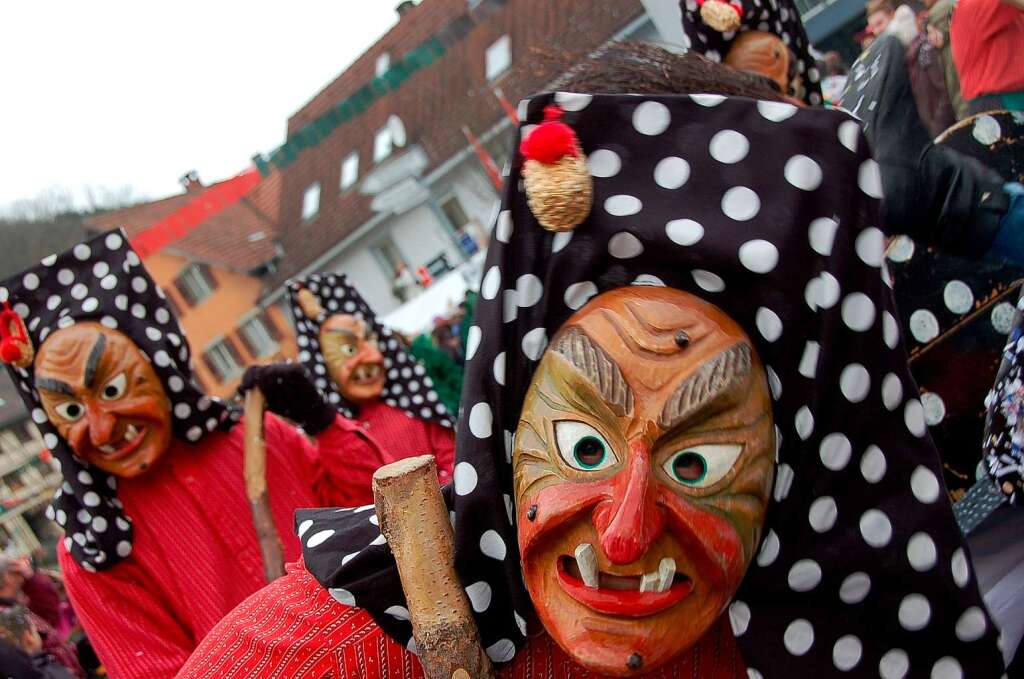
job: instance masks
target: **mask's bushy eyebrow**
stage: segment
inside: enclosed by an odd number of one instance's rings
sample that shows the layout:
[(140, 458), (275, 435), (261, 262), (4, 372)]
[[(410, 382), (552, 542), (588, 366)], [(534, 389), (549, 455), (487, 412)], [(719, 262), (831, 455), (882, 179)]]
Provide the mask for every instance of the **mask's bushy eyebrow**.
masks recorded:
[(35, 379), (36, 388), (68, 396), (74, 396), (74, 392), (71, 386), (63, 381), (51, 378), (39, 377)]
[(711, 403), (722, 394), (746, 380), (750, 373), (752, 363), (750, 347), (741, 343), (732, 346), (706, 362), (699, 370), (682, 382), (664, 406), (658, 424), (665, 430), (671, 429)]
[(614, 413), (621, 416), (631, 414), (633, 410), (633, 394), (618, 365), (590, 338), (579, 328), (570, 328), (557, 341), (554, 350), (565, 358), (592, 384)]
[(97, 333), (97, 339), (90, 352), (85, 365), (84, 383), (87, 388), (91, 388), (101, 359), (103, 355), (106, 345), (106, 336), (101, 333)]

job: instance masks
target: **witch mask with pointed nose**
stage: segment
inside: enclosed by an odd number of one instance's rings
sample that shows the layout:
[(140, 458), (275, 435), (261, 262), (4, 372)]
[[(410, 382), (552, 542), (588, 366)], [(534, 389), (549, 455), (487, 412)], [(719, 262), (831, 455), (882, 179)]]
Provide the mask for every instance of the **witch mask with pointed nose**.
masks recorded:
[(515, 439), (513, 462), (520, 548), (526, 584), (541, 621), (555, 640), (581, 664), (604, 675), (623, 675), (642, 658), (644, 671), (656, 668), (696, 643), (720, 616), (740, 584), (759, 541), (770, 490), (773, 467), (773, 424), (766, 374), (747, 335), (723, 311), (687, 293), (668, 288), (622, 288), (598, 296), (562, 326), (545, 353), (528, 390)]

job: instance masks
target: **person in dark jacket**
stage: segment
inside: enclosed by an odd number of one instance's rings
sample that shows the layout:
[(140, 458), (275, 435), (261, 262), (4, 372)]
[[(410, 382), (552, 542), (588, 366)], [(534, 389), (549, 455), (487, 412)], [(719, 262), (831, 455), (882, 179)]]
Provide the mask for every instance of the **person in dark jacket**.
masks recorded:
[(914, 97), (920, 117), (932, 137), (936, 137), (957, 121), (947, 88), (941, 50), (936, 48), (930, 40), (926, 29), (921, 30), (907, 49), (907, 68), (910, 79)]
[(879, 174), (865, 173), (858, 179), (880, 197), (884, 194), (882, 205), (883, 219), (888, 233), (909, 235), (919, 242), (937, 246), (950, 254), (972, 258), (988, 257), (1024, 263), (1024, 221), (1018, 183), (1009, 183), (997, 173), (971, 158), (934, 144), (920, 117), (912, 95), (903, 46), (895, 36), (883, 35), (855, 61), (841, 105), (863, 121), (861, 126), (879, 166)]

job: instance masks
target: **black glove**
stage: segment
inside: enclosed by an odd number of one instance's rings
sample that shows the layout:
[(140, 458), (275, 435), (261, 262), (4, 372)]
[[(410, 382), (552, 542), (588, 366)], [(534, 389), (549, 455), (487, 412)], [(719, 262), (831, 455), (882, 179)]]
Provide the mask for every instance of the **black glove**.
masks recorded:
[(268, 410), (299, 424), (307, 434), (314, 436), (324, 430), (332, 423), (337, 412), (320, 393), (302, 365), (297, 363), (283, 363), (268, 365), (252, 366), (246, 369), (237, 392), (242, 397), (255, 386), (265, 395)]

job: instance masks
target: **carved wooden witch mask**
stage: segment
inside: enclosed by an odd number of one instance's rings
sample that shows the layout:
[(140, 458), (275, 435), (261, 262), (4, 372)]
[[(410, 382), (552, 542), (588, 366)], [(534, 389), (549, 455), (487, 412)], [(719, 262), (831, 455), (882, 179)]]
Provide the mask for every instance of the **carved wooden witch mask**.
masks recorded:
[(35, 363), (35, 382), (42, 405), (50, 421), (79, 458), (115, 476), (130, 478), (146, 472), (167, 451), (172, 433), (170, 400), (150, 362), (136, 344), (123, 333), (93, 322), (84, 322), (53, 332), (40, 347)]
[(558, 644), (584, 666), (606, 675), (629, 676), (660, 666), (697, 642), (720, 616), (741, 582), (758, 544), (770, 490), (773, 467), (774, 431), (766, 374), (747, 335), (723, 311), (690, 294), (668, 288), (631, 287), (614, 290), (595, 298), (563, 325), (545, 352), (527, 394), (515, 438), (513, 465), (519, 541), (526, 583), (542, 623)]
[(320, 345), (329, 374), (343, 397), (354, 403), (361, 404), (380, 398), (385, 382), (384, 359), (378, 344), (378, 339), (370, 325), (352, 315), (343, 314), (331, 316), (320, 326)]

